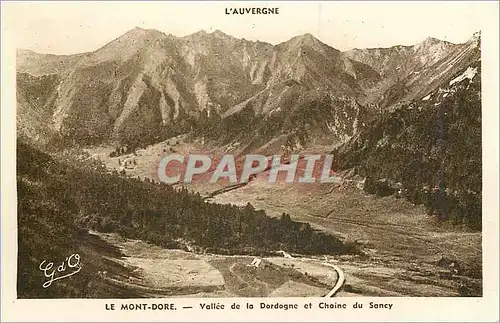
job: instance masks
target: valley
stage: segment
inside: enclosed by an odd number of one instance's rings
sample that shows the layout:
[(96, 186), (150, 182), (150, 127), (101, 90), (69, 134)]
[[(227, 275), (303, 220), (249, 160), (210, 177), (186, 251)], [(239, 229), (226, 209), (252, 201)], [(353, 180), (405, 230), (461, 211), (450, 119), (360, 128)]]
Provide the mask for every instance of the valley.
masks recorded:
[[(345, 241), (359, 245), (367, 257), (349, 256), (332, 257), (328, 260), (341, 267), (346, 273), (346, 285), (338, 296), (360, 295), (371, 296), (400, 296), (404, 295), (441, 296), (480, 295), (481, 286), (481, 233), (444, 223), (426, 214), (424, 206), (416, 206), (402, 198), (368, 195), (362, 189), (362, 179), (340, 171), (337, 184), (267, 183), (267, 174), (260, 174), (248, 184), (208, 198), (207, 203), (230, 204), (244, 206), (249, 202), (257, 209), (264, 210), (268, 216), (279, 218), (283, 212), (290, 214), (293, 220), (310, 223), (314, 229), (340, 236)], [(111, 147), (86, 150), (90, 155), (100, 160), (110, 169), (118, 168), (118, 159), (134, 159), (137, 164), (129, 168), (121, 167), (130, 177), (147, 177), (156, 181), (157, 165), (164, 151), (173, 147), (177, 153), (183, 154), (204, 149), (208, 153), (205, 146), (182, 135), (128, 155), (110, 158)], [(200, 181), (189, 184), (179, 184), (208, 197), (218, 188), (224, 188), (223, 184), (216, 184)], [(452, 261), (460, 265), (460, 273), (455, 273), (449, 265)], [(297, 265), (294, 261), (273, 259), (277, 261)], [(171, 147), (167, 142), (176, 144)], [(249, 263), (252, 258), (245, 258)]]
[[(70, 248), (85, 249), (96, 263), (111, 270), (100, 270), (94, 265), (78, 286), (39, 294), (105, 297), (116, 291), (125, 297), (220, 297), (325, 296), (345, 277), (342, 289), (334, 296), (482, 296), (481, 60), (480, 32), (461, 45), (430, 38), (411, 46), (359, 49), (342, 52), (305, 33), (275, 45), (232, 37), (218, 30), (178, 37), (155, 30), (135, 28), (93, 52), (65, 56), (47, 55), (19, 49), (17, 55), (17, 108), (19, 224), (23, 246), (33, 254), (47, 242), (36, 228), (45, 226), (46, 218), (59, 223), (48, 240), (64, 237), (51, 254), (54, 258)], [(211, 184), (201, 176), (190, 183), (161, 184), (158, 175), (160, 160), (168, 154), (188, 155), (195, 153), (216, 156), (231, 154), (238, 158), (250, 154), (291, 156), (300, 153), (333, 154), (333, 183), (268, 183), (269, 169), (251, 177), (250, 182), (231, 185), (223, 181)], [(28, 273), (17, 273), (23, 296), (33, 296), (36, 280), (22, 280)], [(19, 260), (32, 272), (40, 255), (19, 254)], [(93, 292), (90, 276), (97, 273), (99, 292)], [(250, 265), (259, 257), (261, 266)]]

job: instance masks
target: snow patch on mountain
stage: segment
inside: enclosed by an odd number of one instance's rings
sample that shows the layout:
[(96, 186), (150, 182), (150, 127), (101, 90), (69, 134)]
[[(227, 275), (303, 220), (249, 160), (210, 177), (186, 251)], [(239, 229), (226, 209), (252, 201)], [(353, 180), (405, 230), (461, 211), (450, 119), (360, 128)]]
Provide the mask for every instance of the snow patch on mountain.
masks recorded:
[(466, 71), (464, 73), (452, 80), (451, 80), (449, 84), (450, 86), (467, 78), (471, 80), (472, 80), (477, 73), (477, 68), (474, 68), (468, 67)]

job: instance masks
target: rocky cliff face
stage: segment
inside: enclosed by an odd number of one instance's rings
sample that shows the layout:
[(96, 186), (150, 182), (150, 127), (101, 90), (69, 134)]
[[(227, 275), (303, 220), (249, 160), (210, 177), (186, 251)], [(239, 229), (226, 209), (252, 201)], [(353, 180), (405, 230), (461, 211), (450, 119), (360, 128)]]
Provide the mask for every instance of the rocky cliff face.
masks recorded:
[(408, 92), (403, 96), (412, 100), (394, 106), (387, 112), (376, 117), (363, 129), (334, 152), (337, 169), (353, 168), (366, 179), (365, 190), (382, 195), (396, 193), (409, 199), (414, 203), (427, 205), (429, 213), (437, 214), (443, 219), (451, 219), (455, 222), (481, 229), (482, 156), (481, 149), (481, 69), (479, 38), (475, 37), (449, 56), (437, 62), (433, 75), (429, 71), (423, 72), (433, 76), (425, 79), (407, 78), (415, 82), (407, 84)]
[(429, 37), (420, 43), (413, 46), (395, 46), (390, 48), (356, 49), (345, 52), (347, 56), (355, 60), (365, 63), (381, 74), (383, 80), (367, 91), (370, 98), (369, 103), (376, 104), (383, 108), (411, 101), (436, 88), (440, 83), (458, 70), (477, 59), (479, 53), (478, 49), (480, 34), (476, 33), (466, 44), (454, 44)]
[(395, 46), (388, 48), (355, 49), (345, 52), (345, 55), (357, 61), (367, 64), (380, 73), (382, 77), (397, 78), (403, 78), (413, 73), (421, 70), (432, 65), (448, 55), (459, 45), (452, 44), (448, 42), (442, 41), (430, 37), (419, 43), (413, 46)]
[(298, 36), (276, 46), (270, 44), (234, 38), (219, 31), (208, 33), (203, 31), (184, 37), (176, 37), (153, 30), (135, 28), (94, 52), (67, 56), (45, 55), (22, 50), (17, 51), (18, 89), (17, 93), (19, 132), (38, 141), (53, 137), (81, 144), (118, 142), (131, 145), (157, 142), (173, 134), (194, 131), (201, 135), (228, 141), (235, 140), (264, 144), (280, 136), (294, 145), (314, 144), (315, 140), (325, 140), (331, 143), (340, 143), (353, 136), (375, 112), (373, 105), (391, 106), (402, 100), (410, 100), (433, 89), (441, 79), (472, 58), (472, 44), (455, 45), (431, 39), (410, 47), (399, 46), (388, 49), (355, 50), (343, 53), (323, 43), (309, 34)]

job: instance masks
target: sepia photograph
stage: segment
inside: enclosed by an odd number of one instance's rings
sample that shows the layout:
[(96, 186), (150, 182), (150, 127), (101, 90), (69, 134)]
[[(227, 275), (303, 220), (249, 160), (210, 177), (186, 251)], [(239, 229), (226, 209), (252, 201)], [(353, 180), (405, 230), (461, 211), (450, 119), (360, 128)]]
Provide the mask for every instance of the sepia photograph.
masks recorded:
[[(469, 4), (348, 3), (230, 2), (194, 3), (168, 2), (34, 3), (13, 4), (7, 25), (16, 37), (14, 76), (15, 106), (1, 108), (15, 110), (15, 130), (10, 139), (15, 146), (15, 167), (16, 223), (16, 299), (62, 299), (378, 297), (368, 307), (389, 309), (393, 306), (379, 297), (483, 297), (483, 219), (483, 168), (484, 110), (482, 102), (482, 46), (481, 13)], [(334, 309), (337, 303), (329, 302), (318, 307)], [(215, 304), (208, 303), (201, 308), (215, 309)]]

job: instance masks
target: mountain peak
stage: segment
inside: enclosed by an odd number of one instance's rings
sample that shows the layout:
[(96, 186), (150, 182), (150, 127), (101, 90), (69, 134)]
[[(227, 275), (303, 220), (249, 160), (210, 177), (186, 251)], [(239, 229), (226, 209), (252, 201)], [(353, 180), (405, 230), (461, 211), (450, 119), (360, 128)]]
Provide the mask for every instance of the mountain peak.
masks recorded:
[(224, 38), (228, 37), (232, 37), (230, 36), (218, 29), (217, 29), (211, 33), (211, 35), (219, 37), (224, 37)]
[(226, 41), (232, 42), (230, 41), (236, 40), (236, 38), (232, 36), (225, 33), (218, 29), (217, 29), (211, 33), (210, 35), (213, 39), (214, 38), (221, 40)]
[(184, 37), (190, 38), (205, 37), (210, 34), (206, 32), (208, 31), (204, 31), (206, 30), (203, 30), (203, 29), (193, 33), (186, 36)]
[(423, 51), (427, 51), (431, 49), (435, 51), (436, 50), (441, 51), (446, 51), (451, 48), (455, 45), (449, 42), (431, 37), (428, 37), (421, 42), (413, 46), (413, 50), (418, 52)]
[(426, 47), (431, 46), (442, 43), (446, 43), (446, 42), (429, 36), (426, 38), (421, 42), (416, 45), (420, 45), (422, 47)]
[(472, 36), (467, 42), (467, 44), (469, 44), (475, 47), (476, 47), (480, 46), (481, 42), (481, 31), (476, 31)]
[(192, 34), (185, 36), (185, 38), (191, 39), (206, 38), (208, 38), (207, 37), (211, 39), (216, 38), (226, 40), (234, 39), (234, 37), (227, 34), (218, 29), (217, 29), (210, 33), (206, 32), (208, 31), (202, 30), (198, 31)]
[(433, 43), (437, 42), (441, 42), (441, 40), (435, 38), (430, 36), (429, 36), (423, 41), (425, 42), (429, 42)]
[[(144, 29), (139, 27), (135, 27), (92, 53), (92, 57), (89, 58), (93, 65), (95, 61), (120, 60), (126, 60), (139, 53), (145, 48), (149, 46), (154, 42), (167, 37), (167, 35), (155, 29)], [(82, 61), (81, 64), (90, 64), (86, 61)]]
[(303, 44), (312, 45), (317, 43), (320, 42), (318, 39), (311, 34), (309, 33), (305, 33), (305, 34), (294, 37)]
[(481, 39), (481, 31), (478, 31), (474, 33), (473, 34), (469, 41), (480, 41)]
[(338, 53), (339, 51), (322, 42), (310, 33), (305, 34), (294, 37), (287, 41), (278, 45), (279, 47), (292, 52), (296, 52), (297, 50), (302, 51), (303, 48), (309, 48), (320, 53), (324, 54), (328, 53), (331, 54)]
[(163, 33), (157, 30), (153, 29), (145, 29), (137, 26), (127, 32), (120, 37), (118, 38), (127, 37), (125, 38), (138, 37), (153, 35), (154, 36), (163, 35)]
[(292, 46), (292, 47), (301, 46), (307, 46), (315, 48), (319, 45), (322, 45), (323, 43), (312, 35), (313, 34), (307, 33), (302, 35), (296, 36), (290, 39), (290, 40), (283, 43), (281, 44), (288, 44)]

